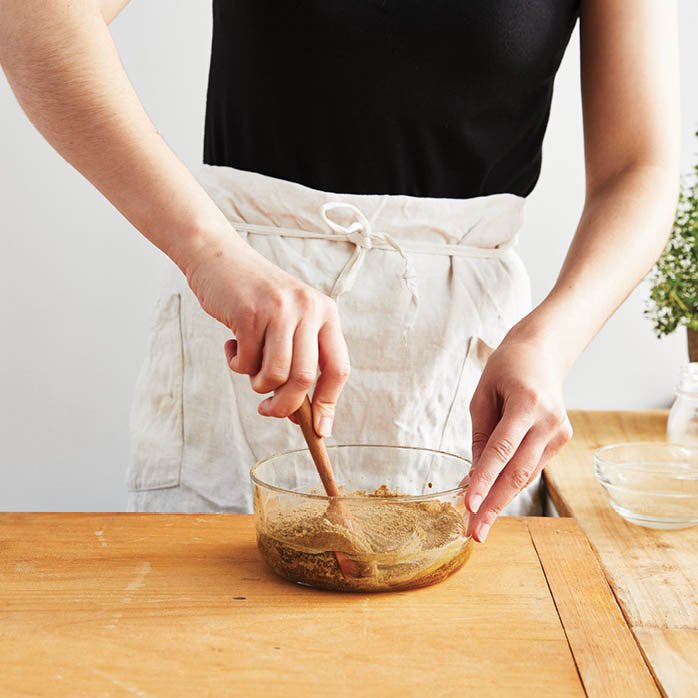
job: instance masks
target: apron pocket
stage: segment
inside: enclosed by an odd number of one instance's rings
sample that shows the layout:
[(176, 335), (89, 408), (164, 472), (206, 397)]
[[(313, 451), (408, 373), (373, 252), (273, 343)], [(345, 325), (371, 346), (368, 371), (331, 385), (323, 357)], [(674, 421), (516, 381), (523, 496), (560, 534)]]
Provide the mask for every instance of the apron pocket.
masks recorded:
[(183, 347), (181, 323), (181, 294), (174, 294), (162, 298), (157, 305), (145, 361), (138, 376), (130, 417), (130, 459), (127, 475), (127, 488), (132, 491), (152, 490), (179, 486), (183, 449)]
[(470, 459), (472, 455), (471, 443), (472, 429), (469, 407), (471, 400), (487, 361), (494, 349), (478, 336), (474, 335), (467, 340), (466, 352), (460, 367), (453, 399), (446, 417), (441, 441), (439, 449)]

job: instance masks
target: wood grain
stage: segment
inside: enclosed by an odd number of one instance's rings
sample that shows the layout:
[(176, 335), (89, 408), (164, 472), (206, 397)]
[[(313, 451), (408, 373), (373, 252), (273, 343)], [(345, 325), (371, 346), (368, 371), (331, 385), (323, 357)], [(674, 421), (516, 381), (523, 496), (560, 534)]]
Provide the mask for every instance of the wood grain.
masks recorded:
[(559, 511), (575, 518), (593, 546), (620, 606), (664, 694), (671, 697), (698, 695), (696, 676), (698, 669), (698, 653), (688, 649), (698, 647), (698, 527), (675, 531), (663, 531), (644, 528), (627, 523), (611, 507), (593, 472), (593, 451), (600, 446), (627, 441), (666, 441), (667, 410), (651, 411), (619, 412), (570, 411), (569, 415), (574, 431), (573, 439), (545, 470), (546, 484)]
[(637, 627), (635, 632), (647, 656), (651, 659), (657, 680), (664, 688), (664, 694), (670, 696), (694, 696), (698, 694), (698, 633), (691, 629), (677, 629), (642, 627)]
[[(338, 696), (507, 696), (545, 698), (584, 696), (577, 669), (532, 541), (526, 519), (502, 519), (494, 526), (486, 545), (478, 546), (464, 569), (438, 586), (409, 592), (373, 595), (320, 592), (290, 584), (270, 573), (258, 557), (251, 516), (231, 515), (81, 514), (0, 514), (0, 696), (308, 696), (332, 694)], [(591, 583), (590, 596), (577, 599), (582, 614), (599, 589)]]
[[(549, 520), (530, 518), (529, 529), (573, 653), (588, 698), (605, 696), (657, 698), (660, 694), (618, 606), (611, 590), (584, 534), (573, 519), (556, 519), (556, 525), (551, 528)], [(578, 599), (585, 599), (586, 603), (580, 604)]]

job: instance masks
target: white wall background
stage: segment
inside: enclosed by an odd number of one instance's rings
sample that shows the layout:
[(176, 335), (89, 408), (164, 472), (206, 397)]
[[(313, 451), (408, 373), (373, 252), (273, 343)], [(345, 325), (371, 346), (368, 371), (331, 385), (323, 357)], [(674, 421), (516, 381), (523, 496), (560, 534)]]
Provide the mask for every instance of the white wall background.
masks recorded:
[[(121, 510), (125, 502), (124, 473), (128, 454), (127, 417), (134, 384), (145, 349), (152, 308), (167, 261), (153, 248), (81, 177), (46, 144), (20, 110), (4, 77), (0, 80), (0, 229), (0, 510)], [(153, 122), (177, 154), (192, 168), (201, 162), (204, 108), (211, 30), (210, 2), (134, 1), (110, 27), (126, 69)], [(657, 341), (642, 313), (648, 289), (642, 284), (602, 331), (568, 377), (566, 393), (568, 408), (650, 408), (670, 405), (680, 364), (686, 360), (685, 333)], [(520, 248), (531, 273), (535, 303), (545, 295), (555, 280), (581, 210), (584, 190), (581, 117), (578, 78), (578, 41), (575, 33), (560, 72), (545, 146), (542, 176), (530, 202)], [(698, 7), (694, 0), (680, 0), (683, 116), (683, 170), (690, 168), (698, 149), (693, 133), (698, 123), (698, 87), (696, 83)]]

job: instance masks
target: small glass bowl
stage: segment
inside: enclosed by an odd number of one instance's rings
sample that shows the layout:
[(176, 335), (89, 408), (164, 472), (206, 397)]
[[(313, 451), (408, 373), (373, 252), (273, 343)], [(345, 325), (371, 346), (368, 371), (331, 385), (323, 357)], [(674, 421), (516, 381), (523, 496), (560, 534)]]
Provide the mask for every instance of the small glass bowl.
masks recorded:
[(690, 527), (698, 523), (698, 448), (663, 442), (638, 442), (612, 445), (597, 449), (594, 454), (595, 472), (597, 478), (606, 491), (613, 509), (629, 522), (645, 527), (663, 529), (677, 529)]
[[(472, 541), (467, 534), (469, 515), (463, 503), (468, 481), (460, 485), (470, 469), (470, 462), (461, 457), (429, 449), (400, 446), (370, 445), (327, 446), (336, 481), (347, 495), (334, 498), (326, 496), (308, 448), (285, 452), (260, 460), (250, 471), (254, 492), (254, 508), (257, 543), (263, 558), (270, 568), (282, 577), (304, 585), (339, 591), (377, 591), (402, 590), (427, 586), (441, 581), (461, 568), (470, 556)], [(340, 510), (353, 531), (362, 536), (360, 547), (347, 538), (346, 527), (328, 525), (326, 519), (338, 523), (331, 515)]]

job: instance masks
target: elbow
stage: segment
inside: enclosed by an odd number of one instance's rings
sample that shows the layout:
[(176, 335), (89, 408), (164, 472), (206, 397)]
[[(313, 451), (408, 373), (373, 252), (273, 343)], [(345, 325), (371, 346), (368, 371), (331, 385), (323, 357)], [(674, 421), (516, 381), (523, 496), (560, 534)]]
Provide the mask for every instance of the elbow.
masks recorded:
[(678, 157), (659, 160), (653, 160), (646, 158), (636, 158), (619, 164), (612, 169), (601, 172), (596, 172), (587, 163), (586, 174), (586, 200), (592, 200), (605, 195), (610, 191), (619, 187), (644, 188), (648, 186), (657, 186), (658, 192), (675, 206), (679, 196), (680, 180), (680, 173), (678, 163)]
[(652, 178), (652, 195), (656, 202), (660, 219), (664, 223), (659, 226), (661, 233), (661, 248), (657, 257), (661, 254), (669, 239), (676, 217), (676, 212), (679, 202), (679, 196), (681, 188), (681, 177), (678, 167), (671, 167), (667, 166), (659, 168)]
[(681, 178), (677, 160), (656, 161), (640, 160), (626, 164), (603, 176), (592, 176), (587, 170), (586, 204), (588, 205), (611, 196), (617, 197), (630, 205), (646, 207), (652, 218), (665, 219), (669, 231), (674, 218), (679, 197)]
[[(648, 205), (647, 218), (650, 230), (656, 230), (656, 246), (653, 264), (660, 258), (670, 238), (676, 217), (679, 200), (681, 179), (678, 168), (668, 167), (658, 167), (648, 175), (648, 182), (645, 190), (650, 198)], [(653, 225), (652, 220), (657, 222)]]
[(612, 215), (627, 216), (630, 212), (630, 219), (638, 232), (643, 230), (644, 246), (653, 265), (661, 255), (670, 237), (677, 211), (681, 179), (678, 164), (671, 159), (663, 161), (636, 161), (619, 168), (613, 173), (603, 177), (587, 177), (585, 209), (590, 212), (602, 210)]
[[(649, 198), (647, 215), (647, 219), (652, 229), (656, 230), (657, 245), (655, 258), (655, 262), (661, 255), (669, 241), (676, 217), (679, 200), (681, 178), (677, 168), (667, 166), (654, 168), (646, 175), (647, 181), (644, 191)], [(651, 220), (657, 221), (653, 226)]]

